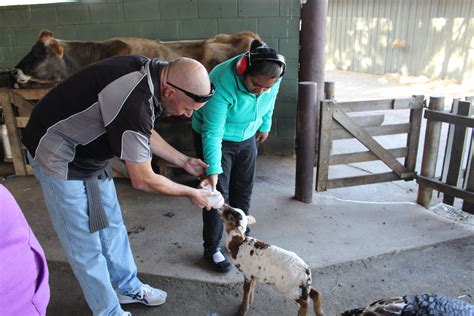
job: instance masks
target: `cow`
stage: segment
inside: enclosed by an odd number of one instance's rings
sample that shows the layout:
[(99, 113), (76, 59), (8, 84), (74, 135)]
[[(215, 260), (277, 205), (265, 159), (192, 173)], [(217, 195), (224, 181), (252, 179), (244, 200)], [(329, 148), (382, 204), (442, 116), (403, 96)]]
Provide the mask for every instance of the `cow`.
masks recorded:
[(0, 70), (0, 87), (12, 87), (13, 85), (16, 81), (12, 74), (10, 70)]
[(210, 71), (216, 65), (232, 57), (249, 50), (252, 40), (261, 38), (254, 32), (240, 32), (232, 34), (219, 34), (208, 39), (202, 40), (164, 41), (130, 37), (122, 37), (99, 41), (73, 41), (56, 39), (51, 31), (45, 30), (40, 32), (38, 40), (31, 50), (16, 66), (11, 72), (21, 86), (32, 82), (45, 85), (54, 85), (81, 68), (92, 63), (109, 57), (121, 55), (141, 55), (151, 58), (159, 58), (163, 60), (170, 61), (178, 57), (189, 57), (199, 61)]

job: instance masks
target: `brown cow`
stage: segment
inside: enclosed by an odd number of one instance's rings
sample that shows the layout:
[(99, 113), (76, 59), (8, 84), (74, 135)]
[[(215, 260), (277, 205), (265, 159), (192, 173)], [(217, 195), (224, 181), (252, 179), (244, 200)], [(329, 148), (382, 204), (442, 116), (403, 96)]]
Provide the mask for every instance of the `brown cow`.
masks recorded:
[(230, 35), (226, 34), (219, 34), (211, 38), (203, 40), (163, 41), (129, 37), (117, 38), (101, 41), (67, 41), (54, 38), (51, 31), (43, 30), (40, 34), (37, 42), (28, 53), (12, 71), (18, 83), (23, 84), (30, 82), (34, 82), (42, 84), (55, 84), (79, 69), (91, 63), (108, 57), (120, 55), (142, 55), (152, 58), (158, 58), (169, 61), (181, 56), (193, 58), (201, 62), (209, 72), (217, 64), (248, 50), (253, 39), (260, 39), (257, 34), (250, 32), (241, 32)]

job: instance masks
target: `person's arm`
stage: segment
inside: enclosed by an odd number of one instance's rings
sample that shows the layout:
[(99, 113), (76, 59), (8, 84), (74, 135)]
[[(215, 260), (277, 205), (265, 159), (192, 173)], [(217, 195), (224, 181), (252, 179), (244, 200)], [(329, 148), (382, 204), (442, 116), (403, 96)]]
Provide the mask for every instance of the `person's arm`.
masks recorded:
[(206, 186), (207, 185), (211, 186), (211, 190), (215, 192), (218, 180), (218, 174), (211, 174), (213, 175), (209, 175), (200, 181), (199, 186), (201, 188)]
[(195, 176), (199, 176), (204, 175), (204, 170), (209, 166), (201, 160), (197, 158), (189, 157), (180, 152), (173, 147), (168, 143), (154, 130), (152, 131), (150, 142), (151, 149), (153, 154), (159, 157), (184, 169), (190, 174)]
[[(152, 149), (151, 147), (153, 130), (153, 121), (150, 119), (153, 113), (150, 113), (150, 117), (146, 117), (140, 109), (149, 109), (151, 105), (146, 101), (150, 99), (148, 95), (143, 95), (142, 89), (134, 89), (128, 96), (124, 102), (120, 112), (106, 127), (109, 144), (112, 151), (116, 156), (125, 161), (131, 181), (133, 187), (142, 190), (150, 192), (158, 192), (170, 195), (188, 197), (192, 203), (199, 207), (210, 208), (208, 197), (214, 194), (207, 191), (178, 184), (160, 175), (155, 174), (151, 167)], [(164, 141), (160, 142), (160, 137), (156, 138), (156, 133), (155, 138), (159, 145), (163, 145), (165, 157), (172, 157), (177, 154), (177, 158), (171, 161), (184, 165), (183, 161), (185, 156), (181, 154)], [(103, 122), (108, 122), (105, 118)]]
[(203, 152), (204, 160), (209, 166), (206, 170), (206, 176), (221, 174), (223, 171), (221, 164), (222, 156), (222, 143), (227, 117), (229, 102), (229, 96), (225, 96), (225, 92), (223, 87), (219, 87), (219, 89), (216, 88), (216, 93), (205, 105), (201, 110), (203, 119), (202, 132), (201, 136), (202, 138)]
[(258, 144), (265, 142), (269, 135), (269, 132), (257, 132), (256, 135), (256, 140)]
[(271, 88), (270, 94), (271, 92), (272, 97), (270, 101), (269, 100), (270, 104), (268, 111), (263, 115), (262, 119), (262, 123), (257, 131), (263, 133), (267, 133), (266, 137), (262, 140), (262, 142), (266, 140), (271, 129), (272, 123), (272, 117), (276, 100), (277, 95), (280, 87), (281, 79)]
[(183, 196), (189, 198), (193, 204), (200, 208), (205, 208), (210, 209), (211, 205), (210, 205), (208, 197), (214, 194), (216, 194), (205, 190), (197, 189), (176, 183), (163, 176), (154, 173), (151, 166), (151, 160), (140, 163), (135, 163), (127, 160), (125, 161), (132, 184), (134, 188), (149, 192), (157, 192), (174, 196)]
[(216, 188), (218, 180), (218, 175), (223, 172), (221, 163), (222, 157), (222, 143), (227, 117), (228, 106), (229, 102), (225, 96), (222, 88), (216, 91), (218, 91), (211, 99), (201, 110), (203, 113), (203, 121), (201, 138), (202, 138), (203, 151), (204, 161), (209, 164), (205, 172), (206, 177), (200, 184), (201, 187), (207, 184), (211, 186), (212, 191), (216, 191)]

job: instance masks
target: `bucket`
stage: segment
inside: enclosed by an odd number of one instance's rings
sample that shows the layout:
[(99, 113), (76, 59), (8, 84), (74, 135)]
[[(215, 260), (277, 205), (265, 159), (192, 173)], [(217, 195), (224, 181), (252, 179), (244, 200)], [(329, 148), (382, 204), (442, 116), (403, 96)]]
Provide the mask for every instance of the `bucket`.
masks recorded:
[(3, 146), (4, 154), (4, 161), (12, 161), (12, 152), (8, 136), (7, 128), (6, 125), (0, 125), (2, 142)]

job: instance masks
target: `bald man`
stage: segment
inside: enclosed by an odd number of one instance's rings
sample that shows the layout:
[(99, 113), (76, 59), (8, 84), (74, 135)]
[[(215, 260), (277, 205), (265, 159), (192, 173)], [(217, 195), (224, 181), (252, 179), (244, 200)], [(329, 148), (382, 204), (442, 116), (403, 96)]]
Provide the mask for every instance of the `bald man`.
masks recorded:
[(107, 59), (83, 68), (53, 88), (36, 106), (24, 131), (22, 140), (28, 151), (28, 156), (36, 178), (40, 181), (50, 218), (84, 294), (86, 300), (94, 315), (130, 315), (122, 309), (120, 304), (137, 303), (153, 306), (163, 304), (166, 299), (166, 292), (142, 283), (137, 277), (137, 269), (130, 247), (108, 161), (115, 156), (125, 161), (133, 187), (150, 192), (158, 192), (170, 195), (187, 197), (198, 208), (210, 208), (209, 197), (215, 193), (178, 184), (153, 172), (151, 161), (152, 153), (181, 167), (194, 176), (202, 176), (207, 165), (201, 160), (189, 157), (179, 152), (163, 140), (153, 129), (155, 121), (161, 115), (185, 115), (190, 117), (193, 111), (203, 106), (214, 92), (206, 70), (199, 62), (188, 58), (180, 58), (170, 63), (140, 56), (121, 56)]

